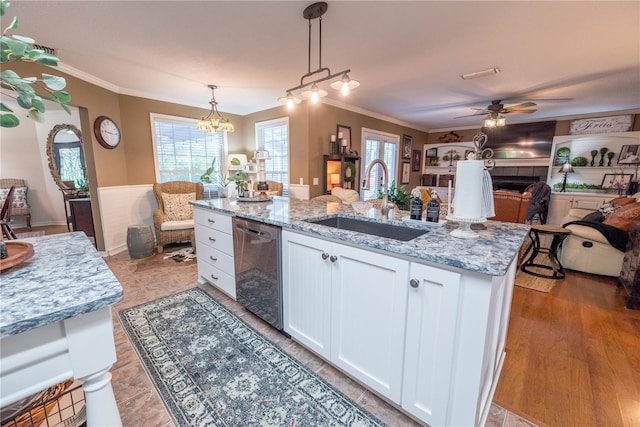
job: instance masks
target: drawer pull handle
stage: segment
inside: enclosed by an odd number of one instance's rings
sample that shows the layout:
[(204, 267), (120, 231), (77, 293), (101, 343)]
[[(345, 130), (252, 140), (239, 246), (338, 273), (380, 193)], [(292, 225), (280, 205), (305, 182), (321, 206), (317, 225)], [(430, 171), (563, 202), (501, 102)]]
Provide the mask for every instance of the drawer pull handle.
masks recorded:
[(218, 280), (219, 278), (219, 277), (212, 274), (211, 273), (211, 278), (214, 280)]
[(214, 261), (218, 261), (216, 260), (218, 259), (212, 256), (210, 256), (210, 260)]
[(211, 219), (207, 219), (208, 222), (213, 224), (214, 222), (215, 224), (215, 220)]
[(321, 256), (323, 260), (327, 260), (325, 259), (329, 258), (329, 254), (325, 252), (324, 254), (323, 252)]
[(411, 279), (410, 282), (410, 286), (413, 288), (418, 288), (419, 284), (419, 281), (415, 279)]
[(216, 242), (216, 239), (212, 237), (209, 237), (209, 240), (212, 242)]
[(332, 255), (331, 257), (330, 255), (330, 260), (332, 263), (336, 263), (335, 262), (338, 258), (339, 257)]

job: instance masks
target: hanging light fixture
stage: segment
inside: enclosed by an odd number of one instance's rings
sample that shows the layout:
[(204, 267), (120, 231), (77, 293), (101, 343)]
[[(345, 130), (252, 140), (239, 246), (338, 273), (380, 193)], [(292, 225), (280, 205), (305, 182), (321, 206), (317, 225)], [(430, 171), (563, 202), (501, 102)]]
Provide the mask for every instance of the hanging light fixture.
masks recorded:
[(209, 133), (217, 133), (218, 131), (229, 132), (234, 132), (234, 125), (227, 119), (221, 116), (217, 108), (218, 103), (215, 99), (214, 90), (217, 89), (217, 85), (208, 85), (212, 92), (212, 99), (208, 102), (211, 106), (211, 110), (209, 114), (198, 122), (197, 127), (198, 130), (204, 130)]
[(506, 125), (506, 119), (501, 115), (497, 113), (491, 113), (487, 115), (483, 121), (483, 127), (490, 128), (494, 128), (504, 126)]
[[(287, 95), (278, 99), (281, 103), (285, 104), (291, 109), (296, 104), (302, 101), (293, 94), (293, 92), (301, 89), (310, 88), (302, 92), (301, 96), (309, 99), (314, 104), (318, 102), (320, 98), (327, 96), (328, 93), (318, 87), (318, 83), (334, 79), (340, 76), (340, 80), (333, 82), (330, 86), (335, 89), (340, 91), (343, 96), (347, 96), (353, 88), (357, 88), (360, 84), (359, 82), (350, 78), (348, 74), (352, 71), (348, 69), (333, 74), (328, 67), (322, 67), (322, 15), (328, 10), (328, 4), (325, 2), (318, 2), (312, 4), (306, 8), (303, 13), (303, 17), (308, 20), (309, 31), (308, 46), (308, 72), (301, 77), (299, 86), (287, 89)], [(319, 37), (318, 60), (318, 69), (311, 71), (311, 28), (313, 19), (319, 19)], [(306, 80), (314, 76), (318, 77), (313, 80)]]

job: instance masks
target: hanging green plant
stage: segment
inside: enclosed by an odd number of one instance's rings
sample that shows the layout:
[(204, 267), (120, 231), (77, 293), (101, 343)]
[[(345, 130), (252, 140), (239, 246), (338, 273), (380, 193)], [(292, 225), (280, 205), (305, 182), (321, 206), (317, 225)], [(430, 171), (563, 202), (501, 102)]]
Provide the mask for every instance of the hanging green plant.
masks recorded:
[(570, 162), (572, 166), (580, 167), (585, 166), (587, 166), (588, 162), (588, 161), (585, 157), (580, 156), (573, 158)]

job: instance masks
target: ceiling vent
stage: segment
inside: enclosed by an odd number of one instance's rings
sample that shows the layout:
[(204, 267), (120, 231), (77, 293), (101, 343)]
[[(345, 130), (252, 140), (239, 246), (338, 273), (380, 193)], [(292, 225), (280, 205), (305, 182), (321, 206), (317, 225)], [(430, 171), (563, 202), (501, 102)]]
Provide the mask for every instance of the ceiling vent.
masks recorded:
[(41, 50), (48, 54), (55, 56), (56, 56), (56, 52), (55, 48), (53, 48), (46, 46), (37, 44), (33, 44), (33, 47), (36, 49)]

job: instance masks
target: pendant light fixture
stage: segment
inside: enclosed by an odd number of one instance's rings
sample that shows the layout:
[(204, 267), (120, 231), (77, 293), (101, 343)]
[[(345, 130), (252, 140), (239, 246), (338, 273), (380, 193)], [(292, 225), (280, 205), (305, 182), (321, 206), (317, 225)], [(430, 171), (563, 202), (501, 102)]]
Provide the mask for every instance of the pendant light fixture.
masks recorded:
[[(308, 99), (314, 104), (318, 102), (320, 98), (327, 96), (327, 92), (318, 87), (318, 83), (334, 79), (340, 76), (340, 79), (330, 84), (332, 88), (340, 91), (343, 96), (347, 96), (353, 88), (357, 88), (360, 84), (359, 82), (350, 78), (348, 74), (352, 71), (348, 69), (333, 74), (328, 67), (322, 67), (322, 17), (328, 8), (327, 2), (318, 2), (312, 4), (306, 8), (303, 13), (303, 17), (308, 20), (309, 33), (308, 44), (308, 72), (301, 77), (299, 85), (286, 90), (287, 95), (278, 99), (280, 102), (287, 105), (290, 110), (294, 105), (300, 103), (301, 99), (297, 98), (293, 93), (296, 91), (307, 88), (308, 89), (301, 92), (301, 96)], [(312, 20), (318, 19), (319, 23), (318, 66), (316, 70), (311, 71), (311, 36)], [(314, 76), (317, 77), (312, 80), (306, 80)]]
[(217, 85), (208, 85), (212, 92), (212, 98), (209, 103), (211, 106), (211, 110), (209, 114), (198, 122), (197, 127), (198, 130), (204, 130), (209, 133), (217, 133), (218, 131), (229, 132), (234, 132), (234, 125), (227, 119), (221, 116), (217, 108), (218, 103), (215, 99), (214, 90), (217, 89)]

